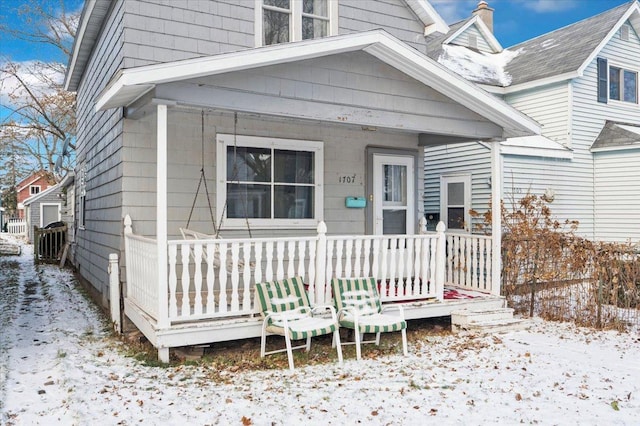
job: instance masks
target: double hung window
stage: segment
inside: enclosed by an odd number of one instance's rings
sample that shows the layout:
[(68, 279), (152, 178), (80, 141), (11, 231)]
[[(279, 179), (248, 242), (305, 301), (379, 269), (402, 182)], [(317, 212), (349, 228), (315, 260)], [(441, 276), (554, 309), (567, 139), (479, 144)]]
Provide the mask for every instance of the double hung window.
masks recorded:
[(337, 0), (256, 0), (256, 45), (261, 46), (323, 37), (337, 33), (332, 24), (337, 26)]
[(252, 225), (269, 227), (316, 226), (322, 215), (322, 176), (323, 150), (321, 142), (229, 135), (218, 135), (217, 165), (218, 169), (218, 206), (226, 206), (224, 216), (226, 225), (246, 226), (247, 219)]
[(597, 62), (598, 80), (598, 102), (606, 103), (610, 100), (638, 104), (638, 72), (609, 64), (607, 60), (603, 58), (598, 58)]

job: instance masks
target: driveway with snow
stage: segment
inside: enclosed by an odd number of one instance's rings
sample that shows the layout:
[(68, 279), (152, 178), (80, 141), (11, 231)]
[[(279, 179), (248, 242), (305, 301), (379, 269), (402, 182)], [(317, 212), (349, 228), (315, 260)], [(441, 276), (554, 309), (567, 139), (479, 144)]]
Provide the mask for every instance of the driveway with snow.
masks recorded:
[(409, 357), (395, 356), (361, 360), (347, 359), (344, 365), (299, 366), (293, 374), (285, 370), (227, 372), (213, 375), (209, 366), (148, 367), (123, 355), (123, 344), (111, 335), (100, 312), (82, 296), (71, 273), (53, 266), (33, 266), (31, 246), (24, 246), (20, 256), (0, 256), (0, 423), (8, 425), (118, 425), (192, 425), (367, 424), (440, 425), (517, 424), (637, 424), (640, 413), (640, 344), (637, 333), (598, 332), (558, 323), (536, 321), (531, 330), (484, 336), (433, 336), (410, 342)]

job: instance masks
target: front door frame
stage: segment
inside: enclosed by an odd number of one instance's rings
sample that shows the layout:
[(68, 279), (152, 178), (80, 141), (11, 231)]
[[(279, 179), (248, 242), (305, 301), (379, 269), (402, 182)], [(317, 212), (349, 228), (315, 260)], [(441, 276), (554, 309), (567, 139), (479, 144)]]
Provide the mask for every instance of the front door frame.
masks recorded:
[(447, 230), (449, 230), (448, 221), (448, 206), (449, 208), (447, 185), (450, 183), (464, 183), (464, 201), (463, 205), (464, 217), (464, 228), (450, 228), (455, 232), (461, 232), (470, 233), (472, 228), (470, 211), (472, 206), (472, 176), (468, 173), (463, 173), (461, 174), (449, 174), (440, 176), (440, 194), (441, 204), (440, 220), (447, 226)]
[(419, 207), (423, 200), (419, 196), (419, 175), (422, 171), (420, 151), (408, 149), (397, 149), (375, 146), (366, 146), (366, 177), (365, 192), (367, 200), (367, 206), (365, 210), (365, 231), (366, 235), (373, 235), (375, 231), (375, 227), (374, 196), (375, 192), (374, 179), (374, 156), (379, 155), (396, 156), (413, 157), (414, 160), (413, 165), (413, 193), (408, 196), (413, 196), (414, 204), (413, 213), (414, 223), (408, 225), (408, 233), (414, 234), (417, 229), (417, 218), (419, 218)]

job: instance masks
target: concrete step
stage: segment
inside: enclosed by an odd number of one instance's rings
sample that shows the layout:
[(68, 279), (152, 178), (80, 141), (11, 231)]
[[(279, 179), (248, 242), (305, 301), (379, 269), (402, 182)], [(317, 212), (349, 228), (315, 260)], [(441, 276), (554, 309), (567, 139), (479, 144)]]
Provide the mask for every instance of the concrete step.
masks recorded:
[(513, 314), (514, 310), (511, 308), (496, 308), (498, 309), (482, 310), (465, 309), (453, 311), (451, 314), (451, 318), (452, 324), (460, 325), (464, 325), (475, 322), (480, 322), (496, 320), (505, 320), (513, 318)]

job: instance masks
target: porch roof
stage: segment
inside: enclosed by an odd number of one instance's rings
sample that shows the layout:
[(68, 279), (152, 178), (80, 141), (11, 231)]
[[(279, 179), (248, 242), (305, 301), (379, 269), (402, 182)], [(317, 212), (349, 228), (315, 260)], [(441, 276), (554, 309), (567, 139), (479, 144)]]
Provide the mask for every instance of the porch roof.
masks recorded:
[(160, 84), (183, 81), (195, 78), (258, 68), (273, 65), (290, 63), (349, 52), (363, 51), (371, 55), (483, 117), (503, 129), (503, 138), (540, 134), (539, 124), (489, 93), (459, 76), (382, 30), (374, 30), (366, 32), (262, 47), (207, 57), (139, 67), (121, 70), (98, 97), (95, 110), (103, 110), (116, 107), (129, 106)]

